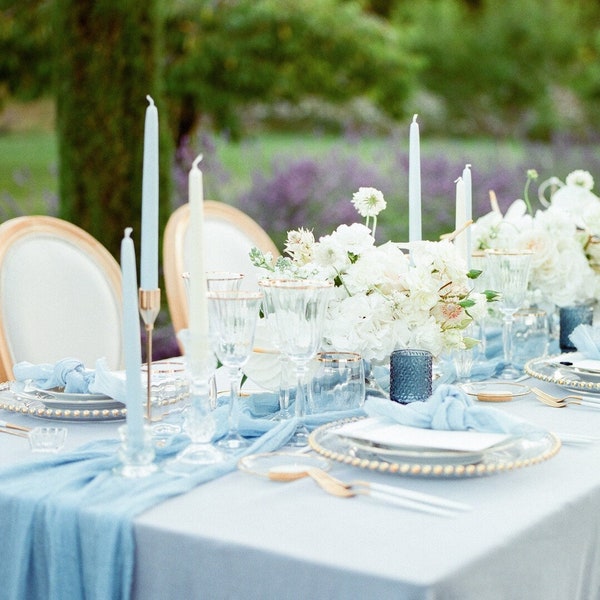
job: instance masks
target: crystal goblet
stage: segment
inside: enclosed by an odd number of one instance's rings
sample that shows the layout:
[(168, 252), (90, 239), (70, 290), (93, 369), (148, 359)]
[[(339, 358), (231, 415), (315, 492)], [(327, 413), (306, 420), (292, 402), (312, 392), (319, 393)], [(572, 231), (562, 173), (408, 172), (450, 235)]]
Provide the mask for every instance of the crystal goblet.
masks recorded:
[(245, 439), (238, 433), (239, 421), (240, 384), (242, 375), (242, 368), (248, 360), (252, 351), (256, 327), (262, 296), (261, 292), (247, 291), (218, 291), (207, 293), (209, 317), (209, 327), (213, 348), (217, 357), (226, 369), (228, 373), (230, 385), (229, 414), (228, 419), (229, 433), (216, 444), (229, 451), (235, 451), (249, 445), (249, 441)]
[(499, 377), (503, 379), (517, 379), (521, 374), (520, 370), (514, 366), (512, 356), (512, 327), (514, 315), (523, 305), (526, 295), (533, 252), (529, 250), (494, 250), (486, 250), (486, 263), (488, 267), (492, 286), (495, 291), (499, 293), (498, 307), (503, 316), (503, 343), (504, 367)]
[[(225, 271), (205, 271), (205, 278), (208, 291), (238, 291), (244, 278), (244, 273)], [(210, 381), (210, 390), (213, 408), (217, 407), (218, 402), (216, 380), (214, 373)], [(189, 294), (190, 290), (190, 273), (185, 271), (182, 275), (185, 285), (188, 304), (190, 300)]]
[[(297, 382), (295, 404), (295, 417), (302, 419), (305, 415), (305, 410), (307, 399), (307, 380), (308, 366), (321, 346), (326, 313), (333, 282), (317, 280), (274, 279), (263, 285), (263, 292), (272, 308), (277, 328), (279, 348), (293, 364), (295, 368)], [(304, 424), (300, 423), (289, 444), (296, 446), (305, 446), (308, 440), (308, 430)]]
[(271, 339), (275, 348), (279, 355), (279, 366), (280, 370), (279, 385), (279, 412), (273, 417), (277, 420), (283, 420), (291, 417), (290, 408), (290, 389), (288, 384), (287, 371), (289, 364), (289, 360), (285, 353), (281, 350), (280, 345), (275, 312), (272, 299), (268, 293), (264, 293), (264, 288), (270, 284), (273, 280), (266, 279), (259, 281), (259, 286), (263, 291), (263, 301), (262, 308), (264, 319), (270, 334)]

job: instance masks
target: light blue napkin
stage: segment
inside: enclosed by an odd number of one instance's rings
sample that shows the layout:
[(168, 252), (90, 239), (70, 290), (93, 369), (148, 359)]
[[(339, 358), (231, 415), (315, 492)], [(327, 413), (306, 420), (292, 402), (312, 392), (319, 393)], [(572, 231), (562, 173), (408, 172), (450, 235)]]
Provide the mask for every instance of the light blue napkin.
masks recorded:
[(36, 365), (29, 362), (23, 361), (14, 365), (13, 370), (16, 381), (23, 382), (31, 380), (36, 387), (41, 389), (64, 388), (64, 392), (69, 393), (87, 393), (90, 383), (94, 378), (94, 372), (85, 368), (82, 362), (74, 358), (66, 358), (59, 361), (55, 365), (45, 363)]
[(585, 358), (595, 360), (600, 360), (600, 328), (596, 328), (590, 325), (584, 324), (579, 324), (570, 335), (569, 338), (573, 343), (578, 352), (580, 352)]
[[(130, 597), (135, 553), (132, 521), (135, 516), (150, 507), (236, 469), (238, 459), (243, 455), (277, 450), (286, 444), (298, 426), (298, 420), (277, 421), (267, 418), (266, 405), (277, 406), (275, 395), (259, 395), (245, 399), (240, 418), (240, 434), (254, 439), (250, 447), (219, 464), (201, 467), (190, 477), (177, 477), (160, 470), (144, 479), (127, 479), (113, 474), (112, 470), (119, 465), (118, 440), (105, 440), (86, 445), (76, 451), (0, 469), (0, 528), (3, 537), (0, 546), (0, 578), (3, 598), (10, 600), (42, 598), (46, 600), (106, 600), (125, 600)], [(156, 449), (158, 463), (173, 457), (190, 442), (184, 434), (172, 439), (168, 445)], [(363, 414), (361, 410), (307, 417), (305, 423), (310, 429), (329, 420)], [(216, 439), (226, 433), (226, 407), (214, 412), (217, 422)], [(252, 414), (265, 414), (257, 418)]]
[(364, 409), (368, 416), (386, 417), (398, 423), (408, 426), (430, 429), (447, 430), (473, 430), (483, 432), (522, 434), (540, 430), (530, 423), (518, 419), (496, 408), (481, 405), (472, 401), (466, 393), (456, 386), (445, 384), (439, 386), (427, 401), (409, 403), (405, 405), (379, 398), (367, 398)]

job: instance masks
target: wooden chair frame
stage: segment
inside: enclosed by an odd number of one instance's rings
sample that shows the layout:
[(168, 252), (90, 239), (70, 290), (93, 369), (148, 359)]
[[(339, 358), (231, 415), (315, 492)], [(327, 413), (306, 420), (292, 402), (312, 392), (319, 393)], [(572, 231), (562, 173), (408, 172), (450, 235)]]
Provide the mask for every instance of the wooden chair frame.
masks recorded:
[[(189, 204), (184, 204), (173, 212), (166, 226), (163, 239), (163, 258), (164, 276), (167, 300), (175, 333), (188, 327), (188, 309), (185, 282), (182, 275), (185, 271), (184, 260), (184, 247), (186, 233), (189, 225), (190, 213)], [(242, 211), (230, 205), (221, 202), (206, 200), (204, 204), (204, 221), (217, 220), (225, 221), (233, 225), (251, 239), (256, 247), (265, 252), (270, 252), (275, 256), (279, 256), (279, 251), (269, 236), (259, 224)]]

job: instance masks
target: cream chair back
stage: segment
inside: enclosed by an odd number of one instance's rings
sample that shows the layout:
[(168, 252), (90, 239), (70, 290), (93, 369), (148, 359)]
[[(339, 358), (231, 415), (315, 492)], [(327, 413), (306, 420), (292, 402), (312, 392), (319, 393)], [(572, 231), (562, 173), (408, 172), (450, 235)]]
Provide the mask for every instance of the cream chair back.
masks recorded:
[(93, 368), (96, 360), (105, 357), (111, 369), (123, 368), (122, 329), (121, 276), (119, 264), (97, 240), (79, 227), (57, 218), (42, 216), (26, 216), (9, 220), (0, 225), (0, 376), (4, 379), (12, 379), (12, 365), (23, 360), (35, 363), (52, 363), (66, 357), (78, 358), (88, 367)]
[[(205, 267), (207, 271), (227, 271), (244, 273), (241, 289), (258, 289), (259, 271), (250, 261), (249, 252), (254, 246), (265, 252), (271, 252), (275, 257), (279, 255), (279, 251), (269, 236), (259, 224), (239, 209), (221, 202), (206, 200), (204, 204), (204, 237)], [(184, 280), (182, 274), (189, 270), (188, 258), (192, 251), (189, 231), (189, 205), (185, 204), (174, 211), (166, 226), (163, 243), (163, 260), (165, 285), (171, 318), (176, 332), (188, 326), (188, 306)]]

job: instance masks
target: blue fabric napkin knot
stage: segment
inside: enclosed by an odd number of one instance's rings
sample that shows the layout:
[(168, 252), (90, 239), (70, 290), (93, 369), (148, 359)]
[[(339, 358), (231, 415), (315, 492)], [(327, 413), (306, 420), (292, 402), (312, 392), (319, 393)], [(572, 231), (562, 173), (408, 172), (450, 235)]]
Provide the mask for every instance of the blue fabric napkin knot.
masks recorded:
[(370, 397), (365, 401), (364, 409), (368, 416), (379, 417), (383, 416), (403, 425), (421, 428), (444, 430), (473, 430), (481, 432), (517, 434), (522, 434), (539, 430), (535, 426), (525, 421), (520, 420), (498, 409), (474, 403), (465, 392), (456, 386), (447, 384), (441, 384), (428, 400), (413, 402), (405, 405), (379, 398)]
[(31, 380), (34, 386), (41, 389), (64, 388), (65, 393), (87, 393), (90, 384), (94, 378), (94, 371), (85, 368), (82, 362), (74, 358), (64, 358), (53, 365), (44, 363), (36, 365), (26, 361), (20, 362), (14, 365), (13, 370), (16, 381), (22, 382)]
[(596, 328), (590, 325), (584, 324), (579, 324), (573, 331), (569, 337), (575, 347), (585, 358), (595, 360), (600, 360), (600, 328)]

